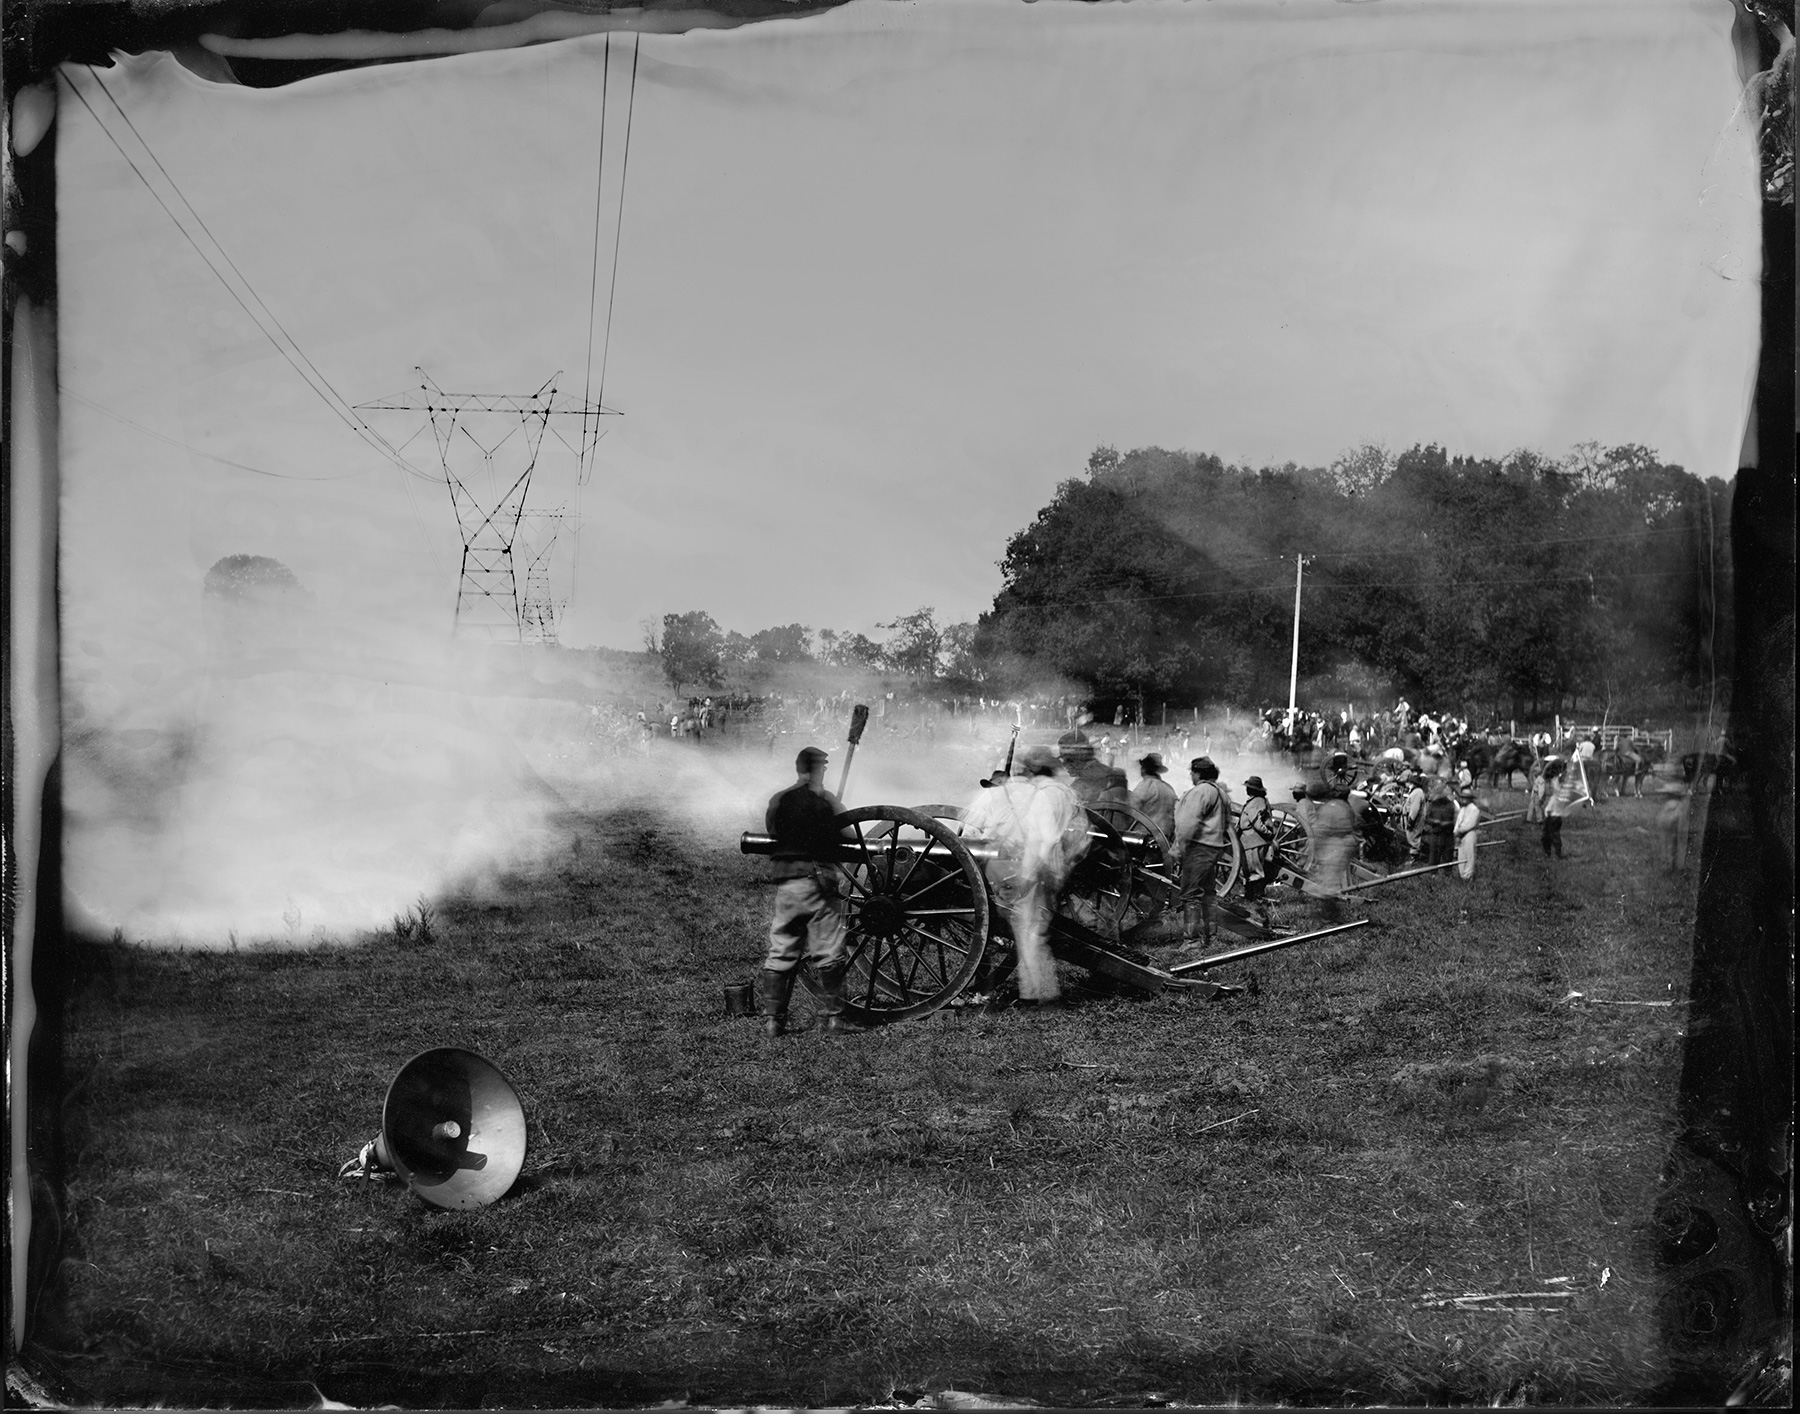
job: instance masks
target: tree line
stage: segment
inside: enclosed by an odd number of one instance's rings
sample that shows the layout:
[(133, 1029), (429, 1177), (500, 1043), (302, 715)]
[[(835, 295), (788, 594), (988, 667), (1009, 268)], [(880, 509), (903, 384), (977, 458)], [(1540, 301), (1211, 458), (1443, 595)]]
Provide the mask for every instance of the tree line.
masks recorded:
[(1584, 445), (1559, 461), (1523, 451), (1498, 460), (1451, 457), (1434, 445), (1396, 455), (1366, 446), (1323, 468), (1243, 468), (1200, 453), (1102, 448), (1007, 545), (1001, 591), (976, 628), (973, 657), (994, 679), (1018, 680), (1049, 671), (1087, 683), (1099, 697), (1286, 704), (1298, 555), (1303, 557), (1299, 672), (1312, 696), (1331, 698), (1395, 693), (1524, 719), (1578, 701), (1636, 709), (1689, 707), (1730, 674), (1729, 487), (1702, 481), (1641, 447)]
[(973, 658), (975, 623), (939, 624), (933, 607), (927, 606), (878, 627), (890, 632), (879, 642), (862, 633), (822, 628), (815, 637), (812, 627), (795, 623), (764, 629), (750, 635), (724, 630), (703, 610), (664, 614), (660, 625), (648, 620), (642, 625), (645, 649), (657, 656), (671, 688), (722, 686), (733, 667), (788, 663), (819, 663), (831, 667), (889, 673), (927, 680), (947, 679), (968, 683), (981, 679), (981, 670)]
[(1525, 720), (1572, 707), (1669, 712), (1701, 704), (1730, 674), (1729, 487), (1699, 479), (1642, 447), (1584, 444), (1558, 461), (1524, 450), (1497, 460), (1449, 456), (1435, 445), (1396, 454), (1366, 445), (1323, 467), (1238, 467), (1206, 453), (1102, 447), (1006, 545), (1001, 592), (976, 623), (941, 624), (929, 606), (881, 625), (886, 639), (793, 623), (746, 634), (725, 631), (703, 610), (644, 623), (644, 641), (673, 687), (722, 685), (733, 666), (807, 662), (900, 675), (1005, 697), (1056, 684), (1081, 684), (1105, 710), (1127, 703), (1150, 715), (1158, 703), (1286, 703), (1298, 557), (1302, 556), (1299, 673), (1306, 702), (1407, 697)]

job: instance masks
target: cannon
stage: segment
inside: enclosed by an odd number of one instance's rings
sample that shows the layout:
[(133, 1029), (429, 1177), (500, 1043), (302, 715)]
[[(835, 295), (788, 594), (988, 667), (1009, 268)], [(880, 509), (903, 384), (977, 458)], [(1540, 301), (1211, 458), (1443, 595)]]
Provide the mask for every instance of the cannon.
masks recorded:
[[(836, 869), (845, 906), (849, 963), (844, 992), (846, 1016), (867, 1026), (920, 1017), (947, 1005), (989, 995), (1006, 980), (1016, 963), (1004, 910), (993, 897), (983, 866), (998, 853), (989, 842), (963, 834), (963, 809), (934, 803), (917, 808), (875, 804), (846, 810), (835, 818), (842, 837), (828, 863)], [(1088, 807), (1089, 848), (1071, 871), (1050, 924), (1048, 943), (1055, 957), (1143, 994), (1184, 987), (1214, 998), (1242, 990), (1159, 967), (1140, 946), (1179, 894), (1169, 843), (1139, 811), (1122, 803)], [(1214, 886), (1222, 901), (1224, 927), (1255, 940), (1273, 936), (1224, 900), (1241, 873), (1242, 850), (1234, 844), (1221, 861)], [(746, 832), (740, 842), (741, 853), (768, 856), (776, 844), (768, 834)], [(1280, 939), (1282, 945), (1311, 940), (1307, 934)], [(1182, 973), (1205, 970), (1210, 960), (1201, 959)], [(808, 969), (801, 974), (809, 989), (816, 985)]]

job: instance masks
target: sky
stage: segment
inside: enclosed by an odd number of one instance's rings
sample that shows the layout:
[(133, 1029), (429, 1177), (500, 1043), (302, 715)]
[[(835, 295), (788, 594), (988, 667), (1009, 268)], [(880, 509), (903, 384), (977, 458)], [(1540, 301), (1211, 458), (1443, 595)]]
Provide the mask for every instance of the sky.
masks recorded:
[[(418, 388), (417, 367), (447, 391), (600, 394), (614, 411), (583, 487), (569, 448), (547, 438), (528, 505), (566, 513), (548, 560), (564, 644), (638, 647), (641, 621), (698, 608), (740, 632), (791, 621), (865, 631), (926, 604), (947, 621), (973, 618), (992, 602), (1006, 542), (1099, 445), (1184, 447), (1248, 464), (1321, 464), (1364, 441), (1493, 456), (1524, 446), (1558, 456), (1580, 441), (1644, 443), (1699, 475), (1729, 476), (1736, 465), (1756, 353), (1755, 145), (1729, 43), (1729, 3), (1290, 3), (856, 0), (823, 16), (641, 38), (615, 35), (339, 73), (268, 91), (211, 83), (159, 54), (67, 74), (94, 112), (63, 87), (58, 140), (66, 623), (74, 635), (125, 634), (139, 657), (194, 626), (205, 569), (229, 553), (276, 557), (329, 609), (426, 641), (449, 633), (462, 540), (423, 413), (367, 413), (410, 472), (358, 437), (264, 336), (157, 199), (177, 210), (348, 406)], [(97, 112), (155, 183), (154, 196), (97, 124)]]

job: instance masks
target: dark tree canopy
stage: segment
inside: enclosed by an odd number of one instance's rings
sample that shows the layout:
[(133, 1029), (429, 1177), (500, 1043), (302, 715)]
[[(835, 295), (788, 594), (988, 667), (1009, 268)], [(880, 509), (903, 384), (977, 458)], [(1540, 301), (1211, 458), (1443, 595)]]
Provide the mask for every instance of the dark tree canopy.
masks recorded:
[(664, 614), (659, 648), (664, 674), (673, 689), (678, 690), (688, 683), (717, 688), (723, 681), (726, 639), (717, 623), (706, 612), (697, 610), (682, 614)]
[(1047, 672), (1086, 682), (1099, 697), (1155, 696), (1186, 701), (1286, 701), (1297, 553), (1305, 556), (1300, 673), (1308, 680), (1525, 714), (1569, 694), (1628, 700), (1686, 701), (1728, 669), (1725, 616), (1713, 613), (1729, 589), (1724, 487), (1704, 483), (1641, 447), (1587, 447), (1558, 463), (1526, 452), (1495, 461), (1448, 457), (1437, 447), (1416, 447), (1397, 457), (1366, 447), (1324, 469), (1228, 467), (1216, 457), (1151, 448), (1121, 454), (1104, 447), (1007, 546), (1002, 590), (978, 627), (973, 650), (989, 671), (1019, 681)]

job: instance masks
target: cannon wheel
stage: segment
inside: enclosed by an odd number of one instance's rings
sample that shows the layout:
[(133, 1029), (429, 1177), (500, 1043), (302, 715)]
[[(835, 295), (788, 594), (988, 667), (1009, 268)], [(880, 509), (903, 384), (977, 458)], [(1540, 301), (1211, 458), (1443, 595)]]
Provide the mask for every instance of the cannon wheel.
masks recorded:
[(1072, 868), (1057, 905), (1059, 910), (1110, 942), (1115, 942), (1139, 920), (1135, 917), (1140, 871), (1122, 837), (1123, 829), (1134, 828), (1141, 817), (1127, 805), (1086, 806), (1088, 828), (1104, 837), (1090, 842), (1089, 848)]
[(1275, 834), (1272, 846), (1275, 870), (1286, 869), (1303, 877), (1310, 877), (1313, 869), (1311, 838), (1304, 819), (1293, 806), (1282, 802), (1271, 803), (1270, 815)]
[[(989, 935), (989, 899), (980, 867), (961, 842), (958, 821), (906, 807), (881, 805), (855, 808), (836, 816), (836, 823), (854, 842), (859, 858), (837, 864), (846, 918), (845, 1016), (866, 1025), (905, 1020), (936, 1010), (965, 988), (981, 966)], [(810, 968), (801, 974), (808, 990), (819, 990)]]
[(1088, 807), (1090, 817), (1120, 834), (1140, 834), (1152, 841), (1154, 853), (1149, 859), (1137, 861), (1129, 876), (1129, 890), (1111, 938), (1128, 946), (1141, 946), (1134, 937), (1179, 906), (1179, 864), (1166, 837), (1150, 819), (1134, 806), (1113, 802)]

